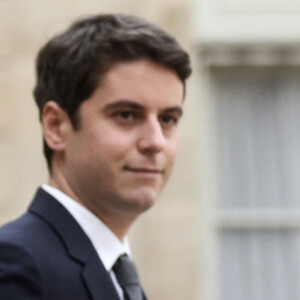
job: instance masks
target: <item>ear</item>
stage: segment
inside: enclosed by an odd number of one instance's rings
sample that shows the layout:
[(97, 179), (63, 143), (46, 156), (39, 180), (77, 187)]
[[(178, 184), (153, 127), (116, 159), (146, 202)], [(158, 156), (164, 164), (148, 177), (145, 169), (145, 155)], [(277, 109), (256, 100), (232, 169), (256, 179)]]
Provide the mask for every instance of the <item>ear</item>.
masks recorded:
[(72, 128), (70, 120), (67, 114), (56, 102), (52, 101), (48, 101), (45, 105), (43, 109), (42, 116), (42, 126), (43, 130), (44, 138), (49, 148), (55, 151), (63, 151), (65, 148), (65, 142), (68, 130)]

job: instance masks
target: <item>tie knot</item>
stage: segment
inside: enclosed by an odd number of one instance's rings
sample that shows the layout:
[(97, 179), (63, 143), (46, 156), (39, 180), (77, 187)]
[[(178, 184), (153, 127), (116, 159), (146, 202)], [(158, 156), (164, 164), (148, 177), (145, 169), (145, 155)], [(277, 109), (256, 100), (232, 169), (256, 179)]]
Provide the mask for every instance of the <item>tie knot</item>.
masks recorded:
[(134, 263), (129, 257), (126, 253), (125, 255), (120, 256), (119, 258), (113, 267), (113, 270), (115, 274), (120, 285), (124, 288), (125, 286), (139, 284), (139, 279), (138, 275), (137, 270)]

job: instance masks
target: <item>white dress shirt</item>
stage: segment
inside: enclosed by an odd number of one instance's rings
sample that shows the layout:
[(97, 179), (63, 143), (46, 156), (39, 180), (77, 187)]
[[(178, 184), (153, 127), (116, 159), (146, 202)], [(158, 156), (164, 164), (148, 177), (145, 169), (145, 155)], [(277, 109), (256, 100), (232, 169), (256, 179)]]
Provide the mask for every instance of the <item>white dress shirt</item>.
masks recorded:
[(105, 268), (109, 273), (119, 296), (120, 296), (121, 300), (124, 300), (123, 290), (118, 283), (112, 268), (119, 256), (126, 253), (126, 254), (130, 255), (130, 250), (127, 236), (122, 243), (110, 229), (95, 215), (86, 208), (59, 190), (46, 184), (41, 187), (51, 195), (66, 208), (78, 223), (89, 238), (93, 245)]

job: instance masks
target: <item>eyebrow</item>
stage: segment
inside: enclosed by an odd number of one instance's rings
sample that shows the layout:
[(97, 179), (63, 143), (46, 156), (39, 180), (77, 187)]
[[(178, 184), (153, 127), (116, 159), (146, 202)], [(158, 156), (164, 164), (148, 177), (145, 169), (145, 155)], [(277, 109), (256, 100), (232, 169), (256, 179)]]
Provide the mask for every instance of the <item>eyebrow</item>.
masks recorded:
[(108, 110), (118, 108), (126, 107), (127, 108), (139, 109), (143, 109), (145, 108), (141, 105), (135, 102), (127, 100), (119, 100), (121, 101), (112, 102), (114, 103), (110, 103), (103, 109)]
[(179, 115), (180, 116), (184, 115), (183, 114), (183, 110), (182, 108), (178, 106), (173, 106), (175, 107), (170, 107), (164, 110), (164, 112), (169, 113), (175, 113)]
[[(145, 107), (142, 105), (133, 101), (127, 100), (121, 100), (109, 104), (103, 109), (108, 110), (119, 108), (129, 108), (139, 110), (145, 110)], [(163, 110), (164, 113), (176, 113), (181, 116), (183, 113), (183, 109), (179, 106), (171, 106), (173, 107), (168, 107)]]

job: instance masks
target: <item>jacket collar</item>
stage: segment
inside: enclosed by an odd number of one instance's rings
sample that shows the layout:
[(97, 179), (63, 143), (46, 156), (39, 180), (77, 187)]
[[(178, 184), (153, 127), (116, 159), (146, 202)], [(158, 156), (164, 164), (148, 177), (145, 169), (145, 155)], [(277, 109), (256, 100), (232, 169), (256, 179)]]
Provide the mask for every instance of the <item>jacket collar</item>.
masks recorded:
[(83, 266), (82, 277), (93, 299), (101, 300), (102, 299), (118, 300), (119, 298), (109, 275), (105, 269), (92, 244), (84, 232), (75, 220), (63, 206), (54, 198), (42, 189), (38, 189), (33, 201), (29, 208), (29, 211), (37, 215), (50, 225), (60, 238), (65, 245), (69, 254), (72, 258)]

